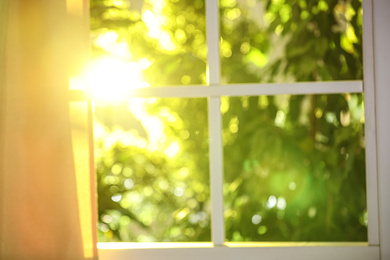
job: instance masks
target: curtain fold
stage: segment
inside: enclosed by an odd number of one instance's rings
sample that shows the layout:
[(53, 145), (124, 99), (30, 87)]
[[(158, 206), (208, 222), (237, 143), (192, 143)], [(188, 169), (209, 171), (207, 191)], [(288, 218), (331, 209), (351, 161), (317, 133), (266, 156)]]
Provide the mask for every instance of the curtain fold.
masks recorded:
[(97, 259), (96, 238), (96, 203), (91, 136), (91, 111), (87, 101), (71, 102), (69, 98), (69, 81), (81, 73), (88, 60), (88, 20), (87, 1), (77, 0), (60, 1), (44, 0), (2, 0), (0, 7), (0, 159), (0, 260), (26, 259), (30, 260), (59, 259)]

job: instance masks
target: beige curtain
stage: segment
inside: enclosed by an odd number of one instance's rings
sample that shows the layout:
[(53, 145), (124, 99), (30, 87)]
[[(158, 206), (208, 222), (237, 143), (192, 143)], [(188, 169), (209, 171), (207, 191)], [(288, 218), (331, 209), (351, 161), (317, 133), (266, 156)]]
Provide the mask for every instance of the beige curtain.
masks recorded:
[(81, 76), (88, 57), (88, 8), (86, 0), (0, 0), (0, 260), (25, 260), (97, 259), (96, 238), (96, 204), (92, 158), (91, 119), (90, 107), (87, 101), (70, 101), (70, 82), (79, 82), (78, 88), (83, 88)]

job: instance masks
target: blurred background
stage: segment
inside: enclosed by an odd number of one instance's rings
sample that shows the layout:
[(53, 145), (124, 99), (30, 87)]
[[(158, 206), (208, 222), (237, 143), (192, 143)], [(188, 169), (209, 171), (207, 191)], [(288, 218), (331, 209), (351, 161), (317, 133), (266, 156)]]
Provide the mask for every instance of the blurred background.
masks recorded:
[[(90, 69), (92, 93), (95, 99), (94, 106), (95, 158), (98, 184), (99, 242), (190, 242), (211, 241), (210, 218), (208, 107), (206, 98), (141, 98), (117, 99), (138, 88), (169, 86), (207, 85), (207, 60), (205, 0), (90, 0), (92, 57)], [(226, 239), (231, 242), (278, 241), (367, 241), (364, 121), (364, 99), (362, 94), (345, 93), (328, 95), (290, 95), (221, 97), (221, 106), (224, 159), (224, 210)], [(360, 0), (220, 0), (220, 54), (222, 83), (285, 83), (319, 81), (362, 80), (362, 9)]]

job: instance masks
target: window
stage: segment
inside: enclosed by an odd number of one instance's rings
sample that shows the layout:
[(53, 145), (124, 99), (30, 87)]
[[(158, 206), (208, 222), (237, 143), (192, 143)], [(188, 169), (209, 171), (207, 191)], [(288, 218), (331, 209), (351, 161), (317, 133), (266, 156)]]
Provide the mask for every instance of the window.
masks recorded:
[[(115, 259), (121, 259), (126, 255), (151, 259), (158, 257), (163, 253), (170, 257), (181, 257), (187, 250), (198, 258), (215, 256), (227, 258), (234, 258), (239, 255), (245, 255), (249, 260), (260, 255), (275, 259), (293, 255), (301, 259), (309, 259), (312, 254), (325, 254), (331, 258), (340, 259), (347, 255), (356, 259), (377, 258), (379, 249), (373, 245), (378, 245), (377, 199), (374, 193), (376, 182), (376, 166), (372, 164), (376, 159), (375, 138), (372, 119), (374, 118), (374, 97), (372, 69), (370, 63), (373, 46), (369, 43), (370, 35), (365, 35), (364, 54), (365, 59), (364, 72), (364, 81), (355, 78), (351, 81), (343, 81), (289, 82), (279, 83), (270, 79), (271, 83), (254, 83), (256, 80), (244, 77), (235, 82), (228, 78), (231, 72), (226, 64), (235, 51), (252, 55), (252, 59), (260, 64), (254, 64), (259, 67), (265, 66), (266, 61), (263, 53), (254, 47), (249, 53), (250, 44), (244, 40), (236, 51), (232, 46), (226, 47), (227, 41), (220, 42), (220, 23), (218, 16), (224, 6), (222, 18), (227, 17), (226, 25), (221, 21), (221, 27), (226, 26), (239, 15), (240, 9), (234, 7), (234, 1), (221, 1), (219, 8), (216, 1), (205, 1), (206, 8), (207, 56), (208, 71), (204, 67), (204, 75), (201, 74), (198, 80), (207, 79), (209, 86), (197, 85), (187, 86), (138, 88), (131, 95), (141, 98), (142, 102), (160, 102), (164, 104), (173, 104), (178, 98), (188, 99), (188, 103), (195, 99), (202, 100), (205, 110), (200, 109), (199, 121), (208, 119), (208, 129), (194, 130), (203, 135), (203, 139), (193, 139), (194, 144), (209, 140), (209, 151), (203, 147), (203, 153), (209, 154), (208, 159), (201, 165), (208, 165), (210, 176), (210, 196), (210, 203), (211, 210), (203, 211), (211, 229), (211, 234), (205, 234), (205, 241), (209, 235), (211, 244), (203, 244), (200, 248), (168, 249), (106, 250), (101, 250), (101, 258), (105, 258), (106, 254)], [(366, 154), (368, 224), (368, 242), (358, 243), (316, 243), (312, 244), (303, 242), (290, 243), (228, 244), (225, 248), (226, 232), (225, 223), (229, 217), (225, 210), (234, 208), (222, 204), (230, 192), (235, 192), (234, 186), (240, 185), (240, 178), (228, 180), (224, 168), (224, 154), (241, 149), (240, 143), (228, 145), (227, 139), (240, 131), (239, 113), (245, 118), (245, 102), (249, 105), (255, 96), (257, 101), (266, 103), (273, 98), (279, 99), (275, 119), (270, 126), (277, 127), (283, 124), (286, 114), (282, 108), (283, 99), (300, 99), (311, 98), (321, 100), (320, 94), (326, 100), (336, 100), (340, 97), (353, 96), (354, 102), (360, 103), (361, 95), (353, 95), (344, 93), (364, 93), (365, 102), (366, 146)], [(267, 193), (268, 208), (286, 207), (286, 198)], [(276, 12), (280, 14), (281, 19), (293, 11), (281, 4)], [(252, 224), (261, 223), (262, 214), (252, 212)], [(242, 107), (233, 111), (224, 110), (227, 104), (240, 103)], [(371, 11), (367, 11), (363, 27), (370, 28)], [(256, 161), (247, 160), (237, 162), (248, 167), (256, 167)], [(266, 226), (259, 225), (254, 228), (258, 234), (269, 232)], [(178, 148), (174, 145), (166, 147), (166, 154), (174, 154)], [(317, 215), (317, 207), (308, 207), (308, 217)], [(233, 231), (229, 240), (240, 240), (241, 233)], [(187, 85), (192, 79), (182, 75), (179, 84)], [(285, 183), (290, 190), (295, 190), (293, 179)], [(372, 10), (369, 2), (364, 2), (365, 15), (367, 10)], [(326, 8), (326, 1), (320, 1), (317, 8)], [(114, 115), (123, 108), (111, 106)], [(128, 178), (127, 186), (131, 187), (135, 184), (133, 179)], [(184, 191), (177, 186), (176, 195), (180, 195)], [(182, 39), (178, 27), (176, 40)], [(339, 152), (347, 156), (346, 147)], [(136, 105), (140, 99), (134, 99), (131, 104)], [(165, 75), (153, 75), (157, 80)], [(348, 40), (344, 40), (345, 48), (349, 46)], [(117, 164), (118, 171), (123, 171), (122, 166)], [(203, 180), (190, 180), (202, 183), (208, 182)], [(170, 48), (168, 39), (164, 48)], [(318, 117), (324, 111), (317, 109)], [(113, 201), (122, 199), (119, 197), (112, 197)], [(275, 30), (283, 30), (277, 24)], [(221, 71), (227, 77), (220, 78)], [(178, 210), (175, 214), (187, 214)], [(313, 61), (307, 60), (303, 64), (309, 64)], [(314, 136), (320, 139), (328, 136)], [(222, 121), (222, 113), (227, 114)], [(151, 127), (158, 127), (151, 122)], [(144, 60), (145, 67), (149, 61)], [(169, 117), (169, 113), (163, 115), (158, 115)], [(140, 119), (146, 115), (139, 114)], [(249, 177), (247, 181), (254, 183)], [(189, 103), (188, 108), (194, 109)], [(357, 121), (361, 118), (356, 114)], [(178, 24), (180, 24), (180, 19), (176, 19)], [(328, 120), (333, 120), (330, 114)], [(183, 175), (187, 175), (184, 168)], [(98, 114), (99, 107), (95, 108)], [(282, 170), (288, 169), (281, 166)], [(172, 82), (172, 86), (178, 83)], [(277, 143), (279, 137), (275, 137)], [(295, 160), (301, 160), (300, 156)], [(364, 32), (370, 33), (369, 29)], [(194, 5), (200, 1), (195, 1)], [(220, 58), (220, 48), (222, 53)]]

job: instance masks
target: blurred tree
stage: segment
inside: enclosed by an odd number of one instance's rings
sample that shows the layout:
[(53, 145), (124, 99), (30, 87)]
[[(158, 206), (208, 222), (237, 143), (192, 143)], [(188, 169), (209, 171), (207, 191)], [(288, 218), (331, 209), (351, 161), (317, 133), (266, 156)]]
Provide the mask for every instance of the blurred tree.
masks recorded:
[[(226, 238), (231, 241), (367, 241), (366, 220), (363, 97), (358, 94), (295, 96), (284, 95), (272, 96), (222, 98), (224, 157), (224, 179)], [(98, 180), (99, 229), (100, 241), (210, 241), (207, 104), (205, 99), (165, 99), (133, 99), (122, 104), (110, 105), (95, 104), (96, 159)], [(283, 0), (264, 1), (220, 0), (221, 54), (222, 80), (227, 83), (351, 80), (362, 78), (361, 24), (361, 2), (336, 0), (325, 1)], [(94, 59), (109, 55), (130, 62), (135, 62), (141, 67), (143, 80), (153, 86), (171, 85), (206, 84), (207, 50), (205, 32), (205, 0), (169, 0), (163, 1), (145, 0), (141, 9), (139, 1), (91, 0), (91, 31)]]
[[(363, 96), (355, 94), (339, 95), (245, 97), (225, 98), (223, 102), (225, 157), (225, 202), (226, 236), (229, 241), (363, 241), (367, 239), (365, 221), (365, 158), (363, 130)], [(244, 7), (227, 0), (222, 2), (222, 69), (226, 82), (271, 82), (353, 80), (362, 78), (361, 21), (361, 1), (242, 1)], [(265, 11), (264, 19), (255, 12), (262, 9), (260, 3), (264, 3)], [(242, 15), (228, 15), (238, 9)]]

